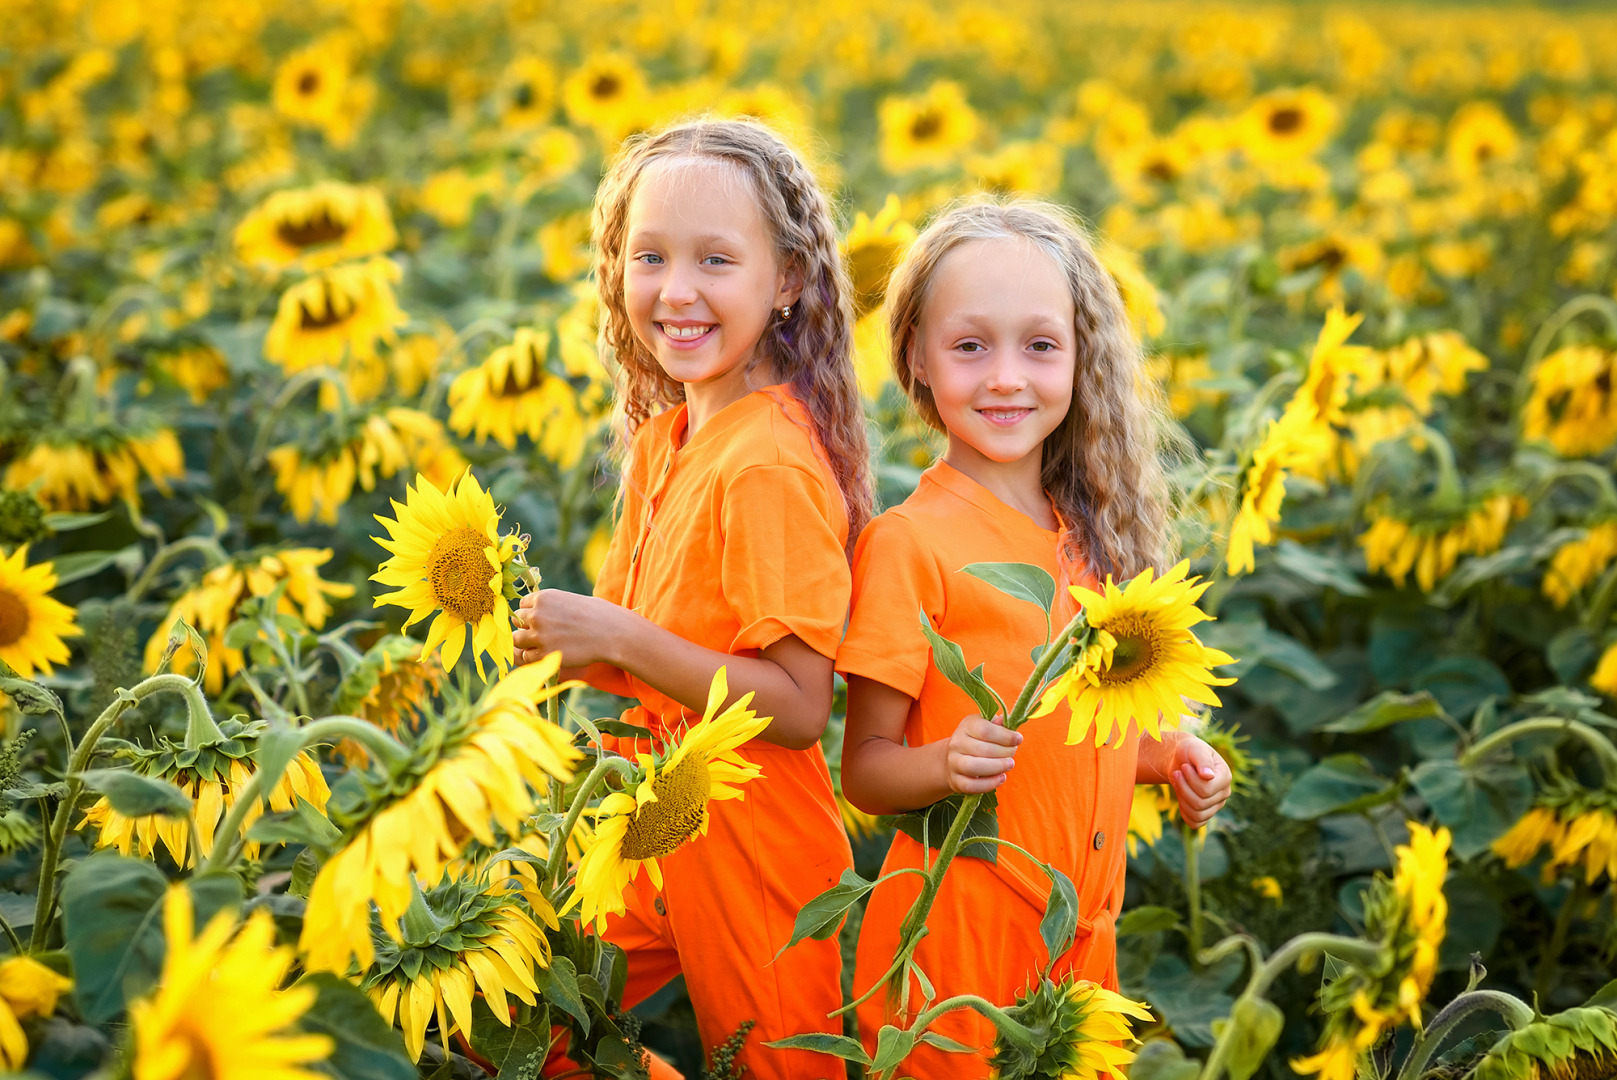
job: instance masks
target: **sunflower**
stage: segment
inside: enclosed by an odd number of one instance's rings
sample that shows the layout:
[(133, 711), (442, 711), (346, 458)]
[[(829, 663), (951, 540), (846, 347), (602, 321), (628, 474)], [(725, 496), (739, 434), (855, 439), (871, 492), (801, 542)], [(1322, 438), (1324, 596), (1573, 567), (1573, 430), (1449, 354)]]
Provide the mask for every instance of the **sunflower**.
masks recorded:
[(1255, 99), (1242, 116), (1237, 126), (1239, 147), (1253, 160), (1268, 163), (1282, 163), (1314, 155), (1325, 145), (1337, 126), (1339, 110), (1333, 99), (1315, 87), (1306, 87), (1274, 90)]
[(481, 678), (483, 653), (488, 651), (502, 674), (514, 660), (509, 601), (515, 597), (516, 557), (523, 546), (515, 536), (498, 537), (499, 510), (468, 469), (451, 489), (443, 492), (419, 474), (414, 489), (407, 488), (405, 504), (392, 501), (397, 520), (375, 516), (389, 533), (389, 539), (372, 537), (391, 553), (371, 579), (401, 590), (376, 597), (375, 606), (392, 605), (410, 609), (405, 628), (438, 611), (420, 656), (424, 659), (443, 644), (446, 668), (453, 668), (468, 643)]
[(1280, 518), (1288, 471), (1304, 466), (1314, 457), (1309, 448), (1319, 435), (1319, 429), (1302, 412), (1289, 410), (1279, 421), (1271, 421), (1262, 442), (1254, 450), (1252, 463), (1247, 470), (1240, 508), (1231, 527), (1226, 558), (1227, 572), (1232, 574), (1251, 572), (1255, 566), (1255, 544), (1272, 544)]
[(1318, 272), (1320, 276), (1312, 294), (1322, 302), (1340, 303), (1346, 290), (1343, 281), (1344, 274), (1351, 270), (1357, 273), (1361, 280), (1374, 278), (1382, 268), (1384, 256), (1381, 246), (1370, 236), (1338, 229), (1320, 238), (1280, 250), (1277, 254), (1278, 265), (1287, 273)]
[(474, 434), (480, 444), (492, 436), (500, 445), (513, 450), (519, 433), (536, 442), (543, 453), (564, 468), (570, 468), (581, 458), (590, 431), (583, 408), (599, 400), (593, 389), (581, 396), (568, 381), (548, 371), (546, 365), (550, 337), (528, 328), (518, 328), (511, 344), (494, 349), (482, 363), (459, 374), (449, 388), (450, 428), (460, 435)]
[(421, 738), (401, 772), (382, 776), (356, 774), (367, 791), (362, 806), (333, 817), (346, 827), (345, 845), (323, 865), (311, 888), (300, 944), (310, 970), (347, 971), (352, 960), (365, 970), (375, 957), (370, 933), (372, 901), (380, 912), (382, 929), (397, 941), (403, 940), (401, 925), (415, 890), (414, 876), (438, 882), (451, 862), (460, 857), (468, 837), (492, 846), (495, 824), (508, 836), (519, 836), (536, 803), (531, 786), (543, 787), (547, 777), (568, 781), (579, 756), (568, 732), (540, 716), (539, 705), (579, 683), (548, 684), (560, 667), (560, 653), (553, 653), (541, 661), (518, 668), (487, 689), (478, 701), (465, 705)]
[(1518, 495), (1494, 494), (1477, 501), (1457, 515), (1428, 508), (1407, 515), (1396, 513), (1386, 506), (1374, 507), (1369, 511), (1370, 526), (1359, 538), (1370, 572), (1384, 571), (1401, 589), (1412, 569), (1422, 590), (1428, 592), (1453, 570), (1460, 554), (1487, 555), (1500, 548), (1511, 520), (1526, 513), (1526, 504)]
[(298, 265), (311, 270), (360, 257), (385, 253), (399, 241), (387, 204), (380, 188), (329, 181), (303, 188), (273, 193), (242, 220), (235, 230), (234, 241), (239, 257), (245, 262), (276, 268)]
[(1489, 359), (1470, 346), (1459, 332), (1448, 330), (1412, 337), (1397, 346), (1370, 354), (1369, 361), (1358, 369), (1358, 387), (1362, 393), (1381, 385), (1393, 384), (1400, 388), (1412, 409), (1423, 417), (1433, 412), (1433, 399), (1437, 393), (1452, 395), (1463, 391), (1469, 373), (1488, 370)]
[(1543, 871), (1546, 884), (1564, 870), (1576, 870), (1581, 864), (1586, 884), (1592, 884), (1603, 874), (1617, 882), (1617, 790), (1590, 790), (1567, 778), (1555, 777), (1538, 794), (1533, 807), (1493, 844), (1493, 850), (1513, 869), (1526, 864), (1545, 848), (1551, 853)]
[(592, 255), (590, 248), (590, 213), (586, 210), (553, 218), (538, 230), (536, 241), (543, 255), (546, 276), (556, 283), (566, 283), (581, 276), (592, 267)]
[(1470, 1074), (1472, 1080), (1595, 1080), (1611, 1077), (1617, 1069), (1617, 1014), (1610, 1007), (1589, 1005), (1569, 1009), (1547, 1017), (1539, 1016), (1525, 1026), (1505, 1033), (1492, 1045)]
[(624, 892), (644, 866), (656, 888), (663, 887), (660, 860), (707, 831), (710, 801), (745, 797), (740, 785), (759, 776), (762, 771), (742, 757), (736, 750), (767, 727), (772, 718), (758, 716), (750, 709), (751, 691), (724, 708), (729, 691), (724, 667), (714, 674), (703, 719), (688, 729), (670, 751), (638, 755), (641, 777), (632, 790), (608, 795), (595, 812), (597, 833), (577, 865), (574, 892), (564, 911), (578, 906), (583, 924), (595, 923), (604, 932), (607, 915), (625, 912)]
[(1125, 146), (1109, 156), (1104, 162), (1113, 183), (1130, 202), (1140, 206), (1154, 205), (1165, 195), (1171, 194), (1179, 182), (1190, 174), (1196, 163), (1194, 149), (1181, 138), (1152, 138)]
[(520, 57), (507, 66), (501, 78), (496, 98), (496, 106), (501, 126), (510, 129), (523, 129), (536, 127), (546, 122), (554, 111), (557, 101), (556, 73), (550, 65), (534, 56)]
[(195, 1076), (219, 1080), (320, 1080), (322, 1074), (304, 1067), (322, 1061), (330, 1054), (334, 1043), (325, 1035), (294, 1033), (290, 1029), (316, 999), (314, 987), (278, 988), (294, 961), (291, 948), (274, 948), (275, 924), (268, 910), (257, 910), (231, 939), (237, 913), (223, 909), (195, 938), (191, 894), (182, 883), (169, 888), (164, 906), (165, 946), (161, 978), (154, 992), (130, 1005), (130, 1023), (133, 1028), (132, 1073), (134, 1080), (184, 1080)]
[(36, 671), (48, 675), (53, 674), (53, 664), (66, 663), (71, 651), (63, 639), (80, 636), (82, 632), (75, 622), (75, 610), (51, 598), (49, 594), (57, 582), (54, 564), (46, 561), (32, 566), (27, 565), (28, 544), (22, 544), (9, 557), (0, 553), (0, 659), (25, 679), (32, 679)]
[[(388, 635), (373, 645), (345, 676), (338, 688), (334, 709), (337, 714), (358, 716), (395, 735), (419, 718), (426, 698), (437, 691), (445, 672), (434, 658), (421, 659), (417, 642), (399, 635)], [(369, 753), (355, 740), (344, 738), (335, 751), (352, 765), (362, 763)]]
[(1592, 687), (1611, 697), (1617, 697), (1617, 642), (1608, 645), (1598, 661), (1589, 681)]
[[(160, 737), (157, 748), (127, 750), (137, 774), (165, 781), (181, 789), (193, 802), (191, 817), (202, 851), (190, 850), (191, 829), (184, 818), (150, 815), (131, 819), (114, 810), (105, 796), (86, 809), (81, 825), (98, 829), (97, 846), (150, 858), (160, 842), (179, 867), (197, 866), (214, 846), (216, 830), (256, 774), (253, 755), (266, 724), (233, 718), (218, 722), (220, 740), (193, 746)], [(330, 793), (316, 758), (306, 750), (297, 755), (267, 796), (273, 812), (294, 810), (300, 798), (324, 813)], [(248, 809), (242, 824), (244, 834), (263, 812), (261, 804)], [(258, 858), (260, 842), (248, 839), (242, 850), (248, 859)]]
[(1137, 254), (1108, 241), (1097, 248), (1096, 256), (1118, 288), (1129, 322), (1136, 336), (1143, 340), (1154, 338), (1162, 334), (1166, 326), (1166, 320), (1162, 310), (1159, 291), (1144, 270)]
[(857, 211), (853, 224), (840, 246), (851, 279), (856, 319), (862, 319), (881, 305), (891, 274), (917, 236), (915, 227), (903, 218), (900, 200), (896, 194), (888, 193), (881, 209), (873, 217), (862, 211)]
[(337, 42), (328, 40), (298, 50), (286, 57), (276, 69), (272, 91), (272, 103), (276, 112), (296, 125), (320, 129), (333, 143), (344, 143), (353, 133), (357, 86), (352, 74), (351, 59), (347, 48)]
[(809, 113), (800, 100), (785, 88), (775, 83), (759, 83), (746, 88), (729, 90), (719, 98), (715, 111), (717, 115), (754, 121), (772, 129), (790, 144), (801, 150), (808, 141), (807, 136), (811, 128)]
[(1523, 434), (1527, 439), (1548, 441), (1562, 456), (1586, 456), (1600, 453), (1617, 441), (1617, 354), (1591, 345), (1571, 345), (1558, 350), (1541, 360), (1531, 371), (1531, 393), (1523, 413)]
[(230, 376), (228, 365), (222, 354), (211, 346), (197, 345), (161, 354), (157, 359), (158, 366), (172, 381), (187, 392), (193, 404), (201, 405), (217, 390), (229, 384)]
[(1608, 520), (1589, 525), (1583, 537), (1561, 545), (1552, 556), (1542, 584), (1543, 593), (1552, 600), (1557, 608), (1565, 607), (1569, 600), (1617, 558), (1617, 520)]
[(594, 53), (563, 82), (562, 95), (567, 115), (574, 124), (594, 129), (604, 142), (614, 142), (623, 137), (627, 128), (644, 110), (648, 90), (644, 74), (629, 56), (615, 52)]
[(77, 512), (121, 497), (139, 507), (139, 482), (143, 471), (163, 495), (173, 493), (168, 481), (184, 476), (184, 453), (172, 429), (159, 428), (146, 436), (100, 430), (84, 442), (70, 438), (42, 439), (31, 446), (27, 453), (7, 466), (4, 485), (13, 489), (34, 488), (40, 501), (51, 510)]
[(1127, 836), (1128, 853), (1131, 857), (1137, 854), (1139, 841), (1143, 840), (1148, 847), (1153, 846), (1162, 837), (1164, 829), (1163, 819), (1164, 815), (1173, 813), (1176, 805), (1171, 789), (1166, 785), (1135, 785), (1130, 811)]
[(1496, 104), (1490, 101), (1472, 101), (1459, 106), (1450, 122), (1445, 151), (1446, 158), (1453, 176), (1462, 181), (1475, 179), (1493, 166), (1513, 160), (1519, 154), (1520, 140), (1513, 126)]
[(1175, 417), (1182, 419), (1189, 416), (1195, 409), (1203, 405), (1216, 405), (1227, 397), (1227, 391), (1210, 388), (1206, 385), (1219, 379), (1204, 353), (1189, 355), (1170, 353), (1159, 353), (1147, 358), (1147, 370), (1152, 379), (1165, 394), (1169, 408)]
[(998, 1034), (990, 1063), (995, 1080), (1022, 1080), (1035, 1077), (1063, 1080), (1096, 1080), (1104, 1074), (1114, 1080), (1126, 1080), (1128, 1066), (1136, 1055), (1126, 1044), (1138, 1042), (1129, 1019), (1151, 1022), (1154, 1018), (1147, 1006), (1088, 981), (1065, 979), (1058, 984), (1047, 978), (1017, 996), (1016, 1003), (1006, 1010), (1009, 1016), (1045, 1040), (1036, 1051)]
[[(155, 671), (173, 631), (181, 620), (199, 632), (206, 642), (210, 661), (204, 684), (211, 694), (221, 691), (225, 679), (235, 675), (246, 664), (243, 650), (225, 645), (225, 635), (236, 618), (242, 600), (269, 595), (282, 580), (287, 584), (278, 610), (297, 616), (312, 629), (322, 629), (331, 612), (330, 599), (346, 599), (354, 595), (354, 586), (321, 578), (316, 570), (331, 560), (332, 549), (294, 548), (261, 555), (242, 557), (208, 571), (199, 581), (176, 598), (146, 646), (144, 659), (147, 671)], [(171, 669), (182, 674), (194, 669), (198, 660), (189, 644), (182, 644), (171, 659)]]
[(976, 189), (1001, 196), (1022, 194), (1047, 195), (1059, 188), (1062, 171), (1061, 151), (1051, 142), (1023, 140), (1006, 144), (991, 154), (970, 156), (965, 161), (966, 171)]
[(961, 152), (975, 140), (979, 121), (958, 83), (944, 80), (933, 83), (922, 95), (911, 97), (887, 97), (879, 105), (880, 156), (882, 167), (890, 174), (899, 174), (923, 168), (935, 168), (952, 164)]
[(28, 956), (13, 956), (0, 961), (0, 1065), (9, 1071), (22, 1072), (28, 1056), (28, 1046), (20, 1021), (32, 1017), (47, 1017), (54, 1013), (59, 996), (72, 989), (73, 982)]
[(379, 342), (394, 343), (397, 329), (408, 321), (398, 305), (391, 284), (401, 279), (398, 265), (381, 257), (325, 269), (285, 290), (264, 344), (265, 355), (289, 373), (316, 366), (336, 366), (347, 356), (368, 358), (374, 355)]
[(1086, 614), (1089, 637), (1070, 668), (1049, 684), (1031, 717), (1049, 714), (1064, 697), (1072, 711), (1067, 742), (1074, 745), (1094, 727), (1095, 745), (1100, 746), (1126, 734), (1131, 720), (1152, 737), (1160, 739), (1162, 726), (1174, 727), (1185, 706), (1181, 696), (1212, 705), (1222, 704), (1209, 687), (1234, 683), (1235, 679), (1214, 677), (1211, 667), (1235, 662), (1228, 654), (1202, 645), (1190, 627), (1211, 618), (1194, 606), (1209, 584), (1198, 584), (1198, 578), (1186, 578), (1189, 561), (1183, 561), (1158, 579), (1149, 567), (1119, 589), (1108, 576), (1102, 594), (1076, 585), (1068, 588)]
[(437, 887), (424, 893), (413, 889), (412, 905), (403, 920), (401, 941), (373, 932), (375, 962), (359, 983), (385, 1021), (402, 1027), (407, 1054), (419, 1062), (429, 1019), (436, 1018), (439, 1037), (444, 1043), (457, 1031), (469, 1039), (473, 1033), (472, 996), (481, 994), (495, 1019), (509, 1028), (512, 1020), (506, 996), (534, 1005), (539, 992), (533, 969), (550, 967), (550, 946), (541, 923), (555, 931), (560, 922), (544, 894), (526, 887), (522, 878), (493, 879), (487, 866), (462, 877), (447, 876)]
[(1391, 883), (1378, 874), (1365, 901), (1365, 937), (1383, 948), (1374, 964), (1348, 966), (1320, 989), (1319, 1000), (1327, 1018), (1319, 1049), (1314, 1055), (1291, 1061), (1292, 1070), (1304, 1075), (1317, 1074), (1324, 1080), (1354, 1080), (1358, 1058), (1406, 1018), (1416, 1028), (1422, 1027), (1421, 1007), (1437, 969), (1439, 949), (1445, 936), (1448, 905), (1442, 889), (1448, 868), (1447, 854), (1451, 838), (1447, 829), (1432, 830), (1412, 821), (1409, 844), (1395, 848), (1397, 867)]

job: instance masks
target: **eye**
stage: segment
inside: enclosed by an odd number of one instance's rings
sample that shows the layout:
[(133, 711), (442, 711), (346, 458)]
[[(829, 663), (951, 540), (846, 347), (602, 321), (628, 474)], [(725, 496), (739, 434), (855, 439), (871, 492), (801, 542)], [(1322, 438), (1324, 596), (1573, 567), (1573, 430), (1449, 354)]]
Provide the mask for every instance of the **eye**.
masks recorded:
[(1048, 352), (1053, 351), (1059, 347), (1053, 342), (1045, 340), (1041, 340), (1031, 343), (1030, 348), (1037, 352)]
[(963, 352), (972, 353), (983, 350), (984, 346), (980, 343), (973, 341), (966, 341), (957, 345), (957, 349)]
[(722, 255), (708, 255), (703, 260), (704, 264), (716, 266), (719, 265), (726, 265), (731, 261)]
[(634, 255), (635, 261), (648, 265), (656, 265), (661, 264), (662, 260), (661, 256), (654, 253), (647, 252)]

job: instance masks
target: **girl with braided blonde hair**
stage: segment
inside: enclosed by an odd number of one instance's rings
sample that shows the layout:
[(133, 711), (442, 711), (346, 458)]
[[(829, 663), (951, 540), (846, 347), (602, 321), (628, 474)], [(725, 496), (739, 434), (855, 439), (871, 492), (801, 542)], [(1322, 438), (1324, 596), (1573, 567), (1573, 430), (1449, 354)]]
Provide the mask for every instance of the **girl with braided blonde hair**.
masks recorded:
[[(617, 366), (619, 433), (626, 446), (618, 521), (592, 598), (548, 589), (524, 596), (515, 637), (520, 663), (560, 650), (566, 674), (639, 701), (623, 717), (646, 735), (616, 742), (627, 757), (665, 743), (702, 716), (713, 675), (724, 667), (732, 699), (753, 692), (751, 708), (772, 721), (741, 753), (763, 771), (739, 799), (707, 803), (707, 836), (662, 855), (660, 883), (644, 875), (630, 884), (623, 911), (603, 910), (604, 936), (627, 952), (626, 1009), (683, 973), (704, 1046), (719, 1046), (746, 1021), (756, 1022), (739, 1056), (751, 1077), (803, 1080), (842, 1074), (841, 1060), (803, 1051), (767, 1051), (762, 1043), (810, 1031), (839, 1032), (841, 956), (835, 941), (801, 943), (781, 956), (800, 906), (836, 882), (853, 861), (818, 740), (830, 714), (835, 656), (851, 595), (850, 543), (872, 514), (865, 429), (851, 358), (851, 304), (828, 202), (802, 159), (766, 127), (750, 122), (703, 120), (631, 140), (614, 160), (599, 190), (592, 224), (605, 344)], [(546, 1076), (569, 1067), (558, 1055)]]
[[(1158, 418), (1118, 290), (1070, 213), (1045, 204), (984, 202), (955, 207), (929, 224), (899, 265), (887, 290), (895, 374), (923, 418), (947, 436), (947, 448), (904, 503), (873, 519), (855, 549), (853, 610), (835, 665), (849, 680), (842, 774), (847, 799), (867, 814), (905, 813), (957, 794), (996, 793), (999, 836), (996, 860), (960, 859), (951, 865), (911, 959), (933, 980), (925, 998), (971, 993), (1006, 1006), (1045, 970), (1117, 989), (1115, 918), (1122, 908), (1128, 823), (1135, 783), (1173, 785), (1184, 821), (1198, 827), (1212, 817), (1230, 794), (1229, 768), (1207, 743), (1181, 730), (1142, 743), (1136, 723), (1105, 747), (1085, 738), (1069, 745), (1066, 706), (1009, 732), (998, 717), (987, 717), (935, 667), (922, 622), (952, 641), (1001, 689), (1021, 687), (1035, 666), (1028, 647), (1047, 634), (1044, 612), (961, 570), (976, 563), (1017, 562), (1042, 567), (1058, 584), (1097, 587), (1105, 575), (1121, 580), (1168, 563), (1168, 491), (1158, 457), (1167, 425)], [(911, 870), (928, 864), (924, 846), (902, 833), (895, 836), (861, 926), (854, 987), (858, 992), (882, 980), (897, 951), (902, 921), (918, 891)], [(1077, 889), (1077, 939), (1061, 956), (1050, 956), (1040, 933), (1051, 882), (1034, 859), (1060, 869)], [(859, 1007), (859, 1029), (870, 1050), (884, 1022), (908, 1026), (924, 1006), (919, 981), (906, 975), (901, 993), (873, 995)], [(918, 1080), (974, 1080), (991, 1076), (991, 1061), (919, 1045), (899, 1071)], [(994, 1028), (975, 1013), (963, 1010), (942, 1017), (932, 1029), (968, 1047), (992, 1048)], [(1077, 614), (1070, 590), (1056, 588), (1056, 626)]]

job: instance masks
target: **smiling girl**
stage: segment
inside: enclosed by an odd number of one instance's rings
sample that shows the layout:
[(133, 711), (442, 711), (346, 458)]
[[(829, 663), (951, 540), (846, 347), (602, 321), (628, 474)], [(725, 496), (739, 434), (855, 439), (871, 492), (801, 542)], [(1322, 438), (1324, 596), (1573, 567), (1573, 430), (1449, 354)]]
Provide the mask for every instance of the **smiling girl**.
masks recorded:
[(765, 127), (747, 122), (705, 120), (631, 142), (612, 165), (598, 195), (593, 224), (605, 338), (618, 364), (618, 400), (628, 447), (615, 532), (592, 598), (549, 589), (523, 597), (515, 638), (521, 663), (559, 649), (572, 675), (639, 702), (623, 716), (660, 744), (701, 717), (713, 675), (724, 666), (732, 699), (753, 691), (752, 709), (774, 720), (742, 753), (763, 770), (741, 799), (710, 803), (707, 836), (664, 858), (661, 889), (642, 876), (631, 888), (626, 914), (609, 919), (605, 937), (628, 953), (627, 1008), (683, 973), (705, 1047), (721, 1044), (745, 1020), (757, 1022), (740, 1057), (754, 1077), (805, 1080), (842, 1073), (840, 1060), (810, 1053), (759, 1050), (760, 1043), (803, 1032), (841, 1030), (826, 1015), (840, 1006), (840, 955), (835, 941), (804, 943), (772, 963), (803, 903), (833, 884), (853, 862), (818, 741), (831, 711), (834, 654), (844, 626), (852, 586), (846, 546), (871, 515), (865, 431), (851, 360), (849, 292), (828, 204), (802, 160)]
[[(959, 570), (974, 562), (1021, 562), (1041, 566), (1061, 584), (1095, 585), (1103, 574), (1121, 580), (1167, 561), (1166, 495), (1152, 419), (1141, 394), (1141, 360), (1116, 288), (1071, 220), (1052, 206), (985, 204), (952, 209), (924, 231), (896, 272), (888, 292), (895, 372), (924, 420), (947, 435), (947, 450), (904, 503), (875, 519), (860, 537), (855, 557), (853, 611), (836, 663), (850, 683), (842, 772), (845, 796), (868, 814), (894, 814), (924, 807), (955, 793), (997, 792), (1000, 835), (1067, 874), (1079, 892), (1079, 937), (1054, 970), (1117, 989), (1114, 919), (1123, 900), (1127, 823), (1135, 783), (1172, 783), (1185, 821), (1196, 827), (1210, 819), (1229, 795), (1229, 768), (1204, 741), (1178, 731), (1141, 743), (1136, 725), (1111, 746), (1066, 745), (1066, 705), (1013, 731), (975, 713), (971, 700), (936, 669), (916, 615), (920, 611), (1003, 691), (1016, 692), (1033, 670), (1030, 646), (1045, 639), (1044, 614)], [(1049, 960), (1039, 932), (1050, 881), (1033, 862), (1002, 845), (995, 862), (959, 858), (949, 868), (914, 957), (940, 999), (968, 992), (1007, 1006)], [(861, 929), (855, 987), (863, 992), (893, 961), (900, 924), (918, 891), (918, 878), (905, 874), (874, 889)], [(899, 1071), (920, 1079), (987, 1077), (988, 1061), (920, 1046)], [(957, 1010), (933, 1027), (968, 1047), (990, 1046), (994, 1029), (975, 1013)], [(913, 1018), (880, 993), (860, 1007), (860, 1032), (870, 1045), (884, 1021), (907, 1025)], [(920, 843), (896, 834), (882, 873), (924, 865)], [(916, 982), (909, 1001), (924, 1008)], [(1057, 609), (1057, 626), (1076, 613)]]

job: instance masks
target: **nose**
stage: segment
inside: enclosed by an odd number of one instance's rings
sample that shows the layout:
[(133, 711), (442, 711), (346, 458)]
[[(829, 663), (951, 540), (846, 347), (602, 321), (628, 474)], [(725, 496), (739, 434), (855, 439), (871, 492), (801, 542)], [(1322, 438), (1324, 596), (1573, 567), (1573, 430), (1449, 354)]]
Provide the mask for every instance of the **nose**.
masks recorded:
[(691, 271), (676, 264), (670, 264), (665, 271), (659, 298), (667, 307), (680, 308), (694, 303), (697, 298), (694, 275)]
[(1027, 378), (1020, 359), (1013, 350), (997, 350), (988, 365), (986, 387), (992, 391), (1002, 393), (1012, 393), (1022, 390), (1027, 384)]

